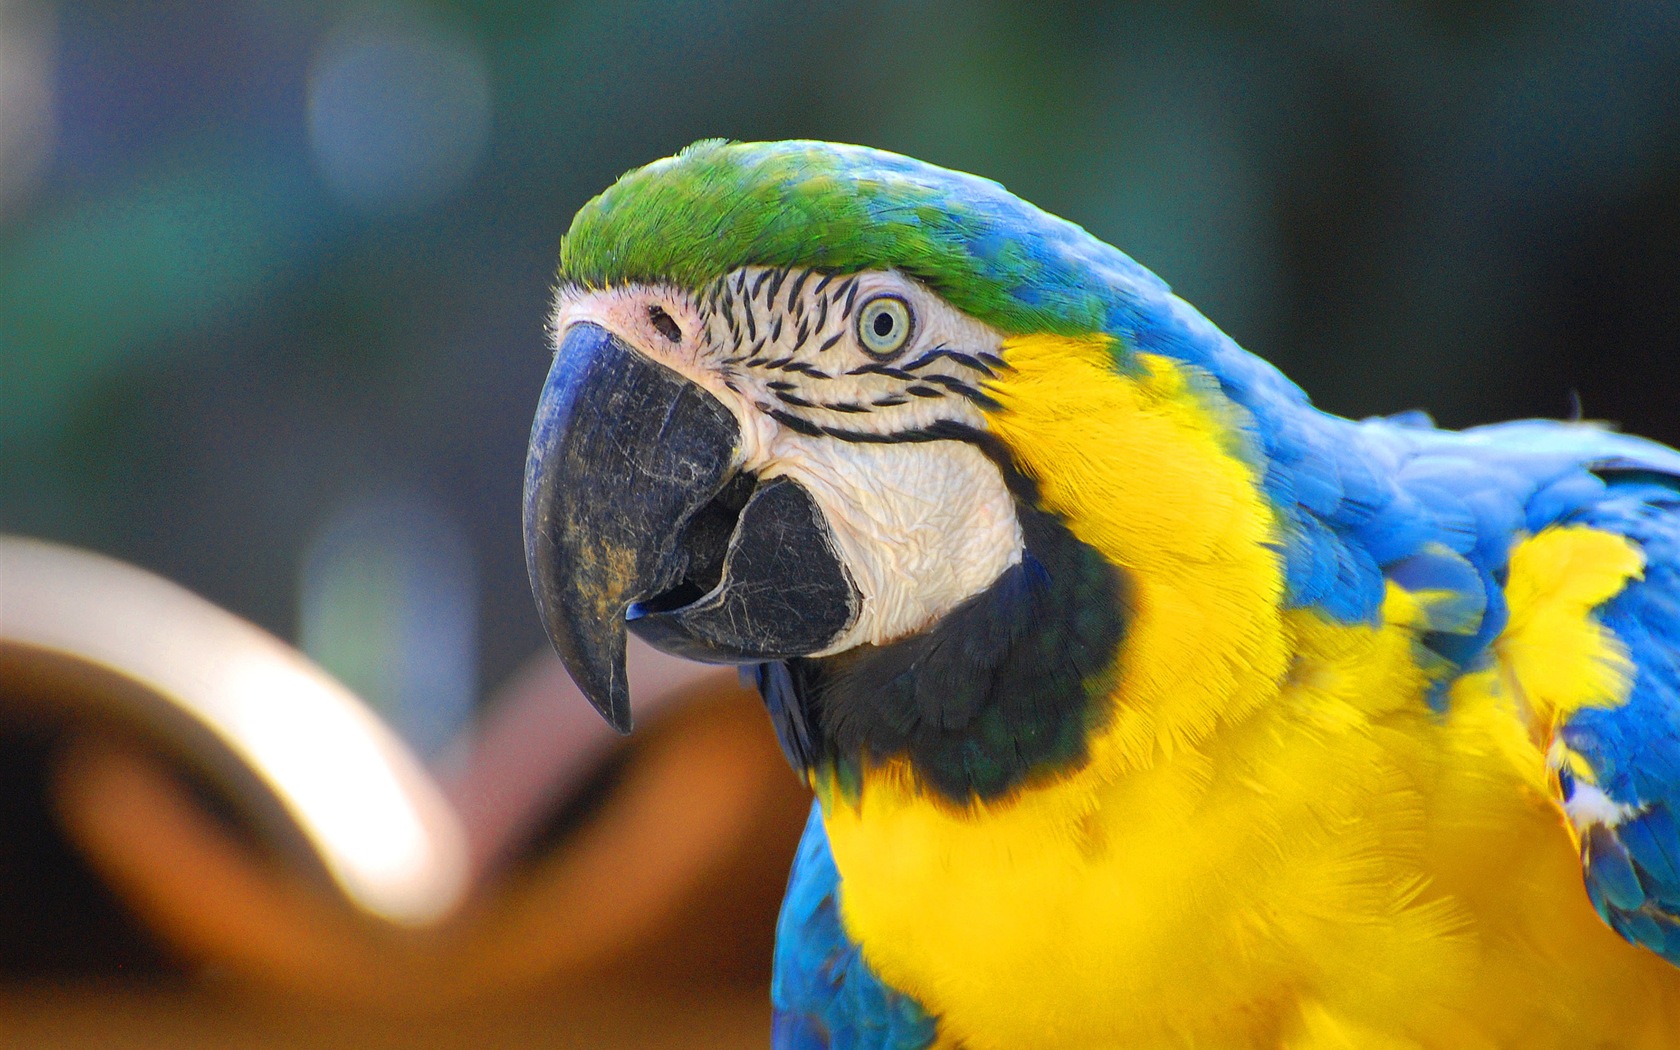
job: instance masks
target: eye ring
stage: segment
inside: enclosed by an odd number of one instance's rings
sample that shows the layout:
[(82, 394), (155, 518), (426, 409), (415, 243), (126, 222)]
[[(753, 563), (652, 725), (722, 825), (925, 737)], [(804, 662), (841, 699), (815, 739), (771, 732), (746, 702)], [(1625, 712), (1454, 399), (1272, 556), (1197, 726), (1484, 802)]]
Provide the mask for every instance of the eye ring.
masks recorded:
[(905, 346), (913, 333), (914, 319), (907, 302), (897, 295), (883, 294), (867, 299), (857, 311), (857, 340), (865, 352), (877, 358), (891, 357)]

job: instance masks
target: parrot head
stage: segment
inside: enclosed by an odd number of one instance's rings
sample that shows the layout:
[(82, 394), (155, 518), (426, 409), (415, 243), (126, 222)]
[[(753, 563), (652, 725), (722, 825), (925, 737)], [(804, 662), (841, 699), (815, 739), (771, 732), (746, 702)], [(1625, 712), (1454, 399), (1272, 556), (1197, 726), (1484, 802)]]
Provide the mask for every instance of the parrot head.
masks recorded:
[(1024, 339), (1085, 340), (1112, 368), (1127, 368), (1124, 347), (1153, 342), (1202, 359), (1242, 353), (1129, 257), (985, 180), (872, 149), (813, 142), (706, 143), (632, 172), (584, 207), (563, 239), (552, 331), (556, 353), (533, 426), (525, 477), (525, 544), (533, 589), (550, 639), (591, 703), (621, 732), (631, 725), (624, 661), (627, 629), (663, 650), (704, 661), (753, 665), (791, 758), (808, 769), (834, 750), (914, 753), (958, 794), (1012, 784), (1023, 764), (1077, 750), (1085, 718), (1065, 716), (1116, 661), (1129, 593), (1125, 572), (1074, 536), (1038, 493), (1043, 466), (1023, 465), (1000, 434), (999, 379), (1014, 370), (1007, 353)]

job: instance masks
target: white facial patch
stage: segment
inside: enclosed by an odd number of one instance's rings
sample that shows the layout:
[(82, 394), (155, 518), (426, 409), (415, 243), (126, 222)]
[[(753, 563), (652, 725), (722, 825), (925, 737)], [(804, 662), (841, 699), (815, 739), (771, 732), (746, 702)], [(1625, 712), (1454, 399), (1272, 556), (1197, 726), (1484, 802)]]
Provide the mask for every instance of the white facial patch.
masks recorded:
[(785, 434), (763, 474), (795, 478), (810, 492), (824, 512), (844, 561), (863, 599), (859, 619), (820, 656), (838, 653), (864, 643), (883, 644), (920, 630), (991, 584), (1007, 568), (1021, 559), (1022, 538), (1013, 503), (995, 465), (973, 445), (954, 441), (892, 444), (863, 444)]
[(822, 656), (866, 643), (883, 644), (924, 628), (986, 587), (1021, 556), (1023, 536), (999, 468), (976, 446), (951, 433), (984, 431), (985, 382), (1006, 367), (999, 355), (1002, 334), (954, 309), (920, 283), (890, 270), (839, 276), (812, 271), (750, 267), (735, 271), (693, 294), (670, 286), (634, 285), (599, 291), (561, 288), (552, 325), (557, 346), (567, 326), (587, 320), (703, 387), (729, 409), (743, 428), (739, 467), (763, 478), (786, 476), (803, 484), (821, 508), (863, 601), (857, 621)]

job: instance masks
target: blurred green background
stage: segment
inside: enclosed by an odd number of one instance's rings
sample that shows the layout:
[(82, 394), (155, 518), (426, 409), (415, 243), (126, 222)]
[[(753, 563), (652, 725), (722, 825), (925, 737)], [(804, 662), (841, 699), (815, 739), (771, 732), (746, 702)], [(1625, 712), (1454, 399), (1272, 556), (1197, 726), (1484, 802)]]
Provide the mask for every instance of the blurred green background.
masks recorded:
[(92, 547), (152, 568), (298, 642), (381, 706), (424, 753), (435, 753), (482, 694), (543, 643), (527, 593), (517, 514), (526, 430), (547, 363), (543, 326), (557, 241), (574, 210), (623, 171), (703, 137), (816, 137), (867, 143), (989, 176), (1134, 254), (1246, 346), (1276, 362), (1330, 410), (1354, 416), (1427, 405), (1447, 425), (1574, 411), (1680, 442), (1680, 6), (1653, 2), (1145, 3), (625, 3), (0, 0), (0, 528)]

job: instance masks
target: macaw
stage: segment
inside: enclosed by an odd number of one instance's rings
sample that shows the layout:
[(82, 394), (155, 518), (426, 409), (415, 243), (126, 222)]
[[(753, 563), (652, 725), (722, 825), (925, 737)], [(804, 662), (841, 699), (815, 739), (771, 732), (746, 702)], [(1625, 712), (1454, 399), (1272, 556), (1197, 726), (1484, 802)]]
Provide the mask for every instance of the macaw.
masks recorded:
[(740, 665), (760, 690), (785, 753), (816, 794), (780, 915), (773, 965), (773, 1044), (780, 1049), (1680, 1047), (1680, 452), (1590, 423), (1524, 421), (1449, 432), (1419, 413), (1354, 421), (1326, 413), (1123, 253), (983, 179), (870, 148), (811, 142), (701, 143), (626, 175), (578, 212), (561, 244), (551, 366), (532, 429), (523, 496), (528, 566), (545, 629), (581, 688), (613, 726), (629, 731), (625, 630), (681, 656)]

